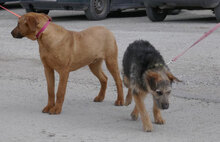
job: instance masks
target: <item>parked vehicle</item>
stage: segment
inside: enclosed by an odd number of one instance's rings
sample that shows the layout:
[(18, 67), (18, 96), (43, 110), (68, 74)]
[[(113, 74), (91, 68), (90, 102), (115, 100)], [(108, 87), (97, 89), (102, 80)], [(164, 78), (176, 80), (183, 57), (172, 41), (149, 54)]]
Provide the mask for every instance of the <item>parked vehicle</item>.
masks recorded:
[(122, 10), (134, 8), (144, 8), (144, 0), (21, 0), (20, 2), (22, 6), (26, 9), (27, 12), (43, 12), (47, 14), (48, 14), (49, 10), (78, 10), (85, 11), (85, 14), (88, 19), (93, 20), (98, 20), (106, 18), (107, 15), (112, 11)]
[(6, 2), (19, 1), (17, 0), (0, 0), (0, 4), (2, 5)]
[(190, 9), (188, 10), (197, 9), (209, 9), (214, 11), (217, 21), (220, 21), (220, 0), (145, 0), (144, 2), (146, 7), (146, 11), (148, 16), (151, 21), (162, 21), (166, 18), (168, 10), (173, 9)]

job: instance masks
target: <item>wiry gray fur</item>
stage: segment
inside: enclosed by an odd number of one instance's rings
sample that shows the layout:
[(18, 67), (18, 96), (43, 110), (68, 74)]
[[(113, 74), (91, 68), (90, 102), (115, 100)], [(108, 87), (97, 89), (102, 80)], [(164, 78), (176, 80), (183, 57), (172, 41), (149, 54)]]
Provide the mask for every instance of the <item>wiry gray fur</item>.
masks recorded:
[[(167, 70), (169, 70), (165, 63), (163, 58), (160, 54), (148, 41), (140, 40), (136, 40), (128, 46), (127, 50), (125, 52), (123, 59), (123, 75), (127, 77), (129, 80), (131, 85), (132, 84), (136, 84), (143, 90), (147, 91), (146, 84), (144, 77), (144, 74), (147, 70), (152, 69), (162, 70), (164, 66)], [(160, 65), (162, 66), (155, 67), (156, 64)]]

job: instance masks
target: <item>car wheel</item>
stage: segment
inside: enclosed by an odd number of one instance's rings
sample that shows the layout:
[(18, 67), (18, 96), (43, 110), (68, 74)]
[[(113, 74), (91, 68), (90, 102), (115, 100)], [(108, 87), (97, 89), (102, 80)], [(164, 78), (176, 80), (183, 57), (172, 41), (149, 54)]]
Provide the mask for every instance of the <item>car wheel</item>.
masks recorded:
[(159, 8), (147, 7), (146, 10), (147, 15), (150, 20), (154, 22), (158, 21), (162, 21), (166, 18), (167, 14), (167, 10), (163, 10)]
[(220, 5), (218, 5), (214, 10), (215, 15), (218, 22), (220, 22)]
[(48, 14), (49, 12), (49, 10), (42, 10), (30, 9), (26, 9), (27, 14), (29, 12), (34, 12)]
[(90, 4), (87, 10), (85, 10), (86, 17), (90, 20), (100, 20), (106, 18), (107, 14), (108, 15), (110, 7), (109, 0), (90, 0)]

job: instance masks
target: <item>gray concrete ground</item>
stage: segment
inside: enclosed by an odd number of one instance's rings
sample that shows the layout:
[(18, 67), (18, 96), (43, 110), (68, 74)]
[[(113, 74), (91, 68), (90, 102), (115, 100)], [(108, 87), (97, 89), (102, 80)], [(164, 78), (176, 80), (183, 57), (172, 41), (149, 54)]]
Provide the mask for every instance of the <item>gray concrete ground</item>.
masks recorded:
[[(98, 93), (100, 86), (98, 80), (92, 75), (87, 67), (71, 73), (68, 84), (66, 96), (63, 111), (60, 115), (50, 115), (41, 113), (41, 109), (47, 104), (47, 98), (46, 81), (44, 75), (43, 68), (39, 56), (38, 45), (36, 41), (31, 41), (25, 38), (21, 40), (13, 39), (10, 33), (17, 23), (17, 17), (5, 11), (0, 10), (0, 114), (0, 142), (68, 142), (72, 141), (89, 142), (103, 142), (124, 141), (137, 142), (141, 141), (156, 142), (160, 141), (167, 142), (217, 142), (220, 138), (220, 43), (219, 38), (220, 30), (218, 30), (191, 50), (176, 62), (169, 66), (172, 72), (184, 82), (174, 85), (171, 100), (171, 105), (169, 109), (162, 112), (163, 116), (167, 123), (164, 125), (159, 125), (153, 124), (154, 131), (150, 133), (143, 132), (142, 127), (141, 120), (132, 121), (129, 116), (133, 108), (134, 103), (127, 107), (117, 107), (113, 105), (116, 98), (116, 89), (113, 79), (103, 64), (104, 70), (109, 78), (107, 93), (104, 102), (100, 103), (94, 103), (93, 99)], [(216, 24), (214, 16), (211, 11), (183, 11), (180, 15), (170, 16), (163, 22), (157, 23), (151, 23), (143, 12), (133, 13), (125, 13), (118, 15), (110, 15), (107, 20), (97, 21), (87, 21), (82, 12), (64, 11), (52, 11), (49, 15), (53, 18), (53, 22), (71, 30), (79, 31), (91, 26), (101, 25), (105, 26), (115, 34), (119, 49), (119, 61), (120, 69), (122, 69), (121, 62), (124, 52), (129, 43), (137, 39), (144, 39), (150, 41), (161, 53), (167, 62), (188, 47), (204, 33), (206, 32)], [(153, 122), (152, 107), (152, 97), (149, 95), (146, 100), (146, 106), (150, 114), (151, 119)], [(21, 15), (25, 13), (24, 9), (10, 5), (11, 9)], [(127, 91), (124, 87), (124, 93), (126, 96)]]

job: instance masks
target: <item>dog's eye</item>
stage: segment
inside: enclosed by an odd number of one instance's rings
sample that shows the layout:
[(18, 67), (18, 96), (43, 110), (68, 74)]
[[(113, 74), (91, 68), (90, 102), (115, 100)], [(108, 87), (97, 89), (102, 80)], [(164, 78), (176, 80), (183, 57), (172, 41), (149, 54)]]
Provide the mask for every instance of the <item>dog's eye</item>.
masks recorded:
[(160, 90), (156, 91), (156, 92), (159, 96), (163, 95), (162, 91), (158, 91)]

